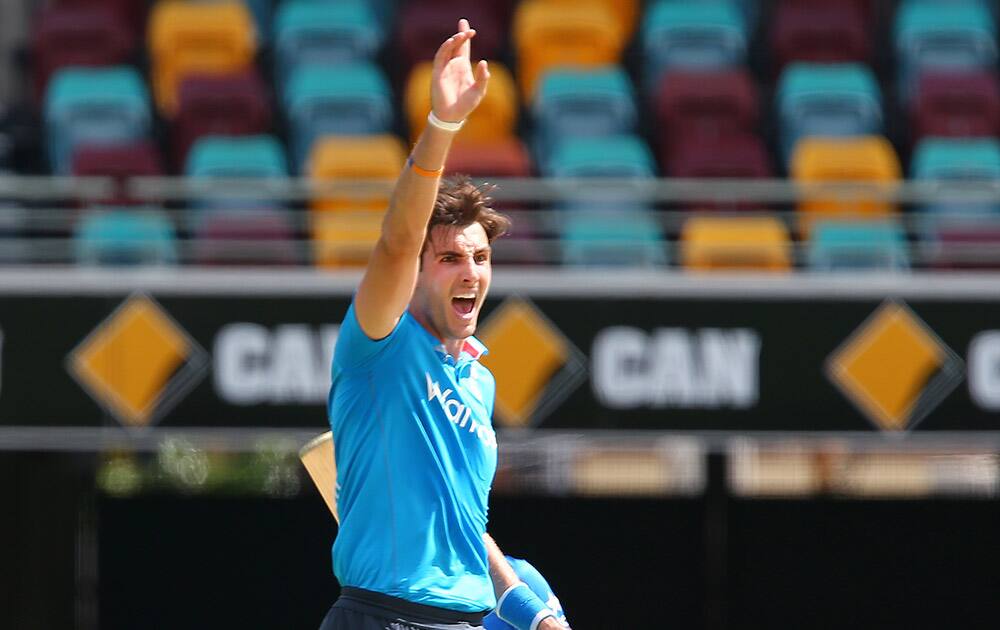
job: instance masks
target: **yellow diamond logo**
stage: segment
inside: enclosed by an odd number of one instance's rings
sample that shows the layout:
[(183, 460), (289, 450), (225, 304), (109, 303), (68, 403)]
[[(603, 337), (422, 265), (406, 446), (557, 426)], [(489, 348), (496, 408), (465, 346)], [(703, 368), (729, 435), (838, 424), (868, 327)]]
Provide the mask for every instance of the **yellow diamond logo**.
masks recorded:
[(907, 307), (901, 303), (890, 301), (884, 304), (830, 357), (827, 367), (828, 376), (857, 407), (880, 428), (887, 431), (909, 430), (940, 404), (962, 379), (963, 365), (961, 359), (921, 320)]
[(208, 364), (206, 352), (176, 324), (157, 303), (145, 295), (137, 295), (129, 298), (85, 339), (68, 357), (68, 369), (87, 392), (123, 424), (129, 426), (146, 426), (167, 411), (203, 377)]
[(490, 350), (482, 361), (493, 373), (497, 381), (496, 410), (498, 418), (504, 426), (523, 427), (538, 421), (553, 409), (581, 383), (585, 375), (585, 363), (582, 353), (530, 302), (521, 298), (509, 298), (491, 314), (478, 335)]

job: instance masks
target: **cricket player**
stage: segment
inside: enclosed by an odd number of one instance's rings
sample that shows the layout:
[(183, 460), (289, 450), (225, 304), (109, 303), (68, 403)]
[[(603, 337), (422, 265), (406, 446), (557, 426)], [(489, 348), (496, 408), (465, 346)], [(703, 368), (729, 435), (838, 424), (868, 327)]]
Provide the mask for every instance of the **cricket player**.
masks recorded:
[(495, 391), (494, 378), (478, 361), (487, 350), (473, 335), (491, 280), (491, 243), (508, 229), (509, 220), (491, 209), (485, 193), (465, 178), (440, 181), (448, 151), (457, 131), (482, 100), (490, 77), (486, 61), (472, 65), (470, 43), (476, 33), (463, 18), (456, 33), (441, 45), (434, 57), (431, 85), (432, 111), (393, 192), (377, 244), (340, 329), (334, 354), (329, 409), (338, 473), (336, 501), (341, 523), (333, 549), (333, 565), (343, 592), (322, 623), (321, 630), (465, 630), (482, 628), (483, 617), (501, 602), (496, 614), (519, 630), (555, 630), (563, 627), (549, 608), (517, 576), (486, 531), (488, 496), (497, 463), (497, 442), (491, 423)]

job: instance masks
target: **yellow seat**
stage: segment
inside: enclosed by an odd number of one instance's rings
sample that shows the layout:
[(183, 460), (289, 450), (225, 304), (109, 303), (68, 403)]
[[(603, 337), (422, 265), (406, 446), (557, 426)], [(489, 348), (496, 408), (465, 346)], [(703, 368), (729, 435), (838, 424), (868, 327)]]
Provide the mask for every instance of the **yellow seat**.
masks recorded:
[(152, 64), (152, 80), (156, 104), (161, 113), (170, 117), (176, 111), (178, 87), (184, 77), (199, 74), (225, 74), (243, 71), (253, 66), (256, 47), (255, 29), (252, 15), (243, 2), (229, 0), (205, 3), (166, 0), (155, 4), (149, 19), (149, 46)]
[(549, 68), (562, 66), (591, 67), (619, 63), (626, 40), (625, 34), (611, 10), (603, 3), (589, 1), (577, 4), (570, 10), (561, 2), (551, 2), (547, 0), (526, 0), (518, 5), (514, 18), (513, 35), (519, 67), (519, 82), (524, 102), (531, 103), (535, 88), (542, 73)]
[(380, 232), (382, 217), (389, 201), (389, 183), (398, 177), (406, 159), (406, 148), (398, 137), (386, 134), (369, 136), (325, 136), (316, 141), (309, 158), (308, 173), (310, 178), (316, 180), (363, 184), (368, 180), (375, 189), (371, 193), (359, 189), (352, 194), (326, 196), (315, 199), (311, 205), (311, 228), (316, 265), (327, 267), (364, 266)]
[[(504, 139), (513, 135), (517, 124), (519, 103), (517, 99), (517, 88), (510, 70), (500, 62), (490, 60), (489, 65), (491, 76), (487, 93), (477, 109), (468, 119), (456, 140), (462, 142), (480, 142)], [(424, 127), (431, 106), (429, 88), (432, 70), (432, 62), (421, 62), (413, 67), (408, 78), (405, 92), (404, 105), (411, 133), (411, 139), (415, 142)]]
[[(805, 137), (797, 143), (792, 154), (790, 170), (792, 178), (798, 183), (811, 184), (855, 181), (891, 185), (898, 183), (901, 176), (901, 169), (898, 157), (889, 141), (881, 136), (860, 136), (845, 138)], [(799, 225), (803, 235), (807, 235), (812, 224), (819, 219), (883, 219), (896, 212), (896, 205), (891, 202), (862, 197), (841, 196), (807, 199), (797, 204), (800, 214)]]
[(639, 12), (639, 0), (546, 0), (554, 4), (561, 4), (565, 7), (572, 7), (568, 10), (574, 10), (582, 4), (597, 4), (602, 5), (610, 11), (626, 39), (630, 38), (634, 32)]
[(790, 240), (787, 228), (778, 218), (765, 216), (743, 217), (719, 217), (697, 216), (686, 220), (681, 233), (681, 249), (682, 263), (686, 269), (702, 271), (711, 270), (745, 270), (788, 271), (792, 265)]

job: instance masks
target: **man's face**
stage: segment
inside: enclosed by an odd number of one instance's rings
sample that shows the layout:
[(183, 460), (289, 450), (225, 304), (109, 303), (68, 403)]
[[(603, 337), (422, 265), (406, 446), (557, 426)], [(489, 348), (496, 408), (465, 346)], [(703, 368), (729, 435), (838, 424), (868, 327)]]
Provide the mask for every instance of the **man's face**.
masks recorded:
[(443, 341), (463, 339), (472, 335), (477, 327), (478, 315), (491, 281), (491, 248), (484, 228), (477, 222), (463, 228), (437, 226), (433, 228), (422, 256), (422, 264), (411, 305), (417, 318), (434, 334)]

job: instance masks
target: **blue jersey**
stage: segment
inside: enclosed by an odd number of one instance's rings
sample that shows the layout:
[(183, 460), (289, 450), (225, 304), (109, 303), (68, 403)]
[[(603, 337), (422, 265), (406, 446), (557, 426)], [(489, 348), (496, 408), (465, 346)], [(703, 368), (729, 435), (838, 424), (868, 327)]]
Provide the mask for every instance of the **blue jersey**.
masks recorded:
[[(505, 556), (518, 576), (548, 607), (555, 614), (557, 621), (564, 625), (568, 625), (562, 606), (548, 583), (538, 570), (525, 560)], [(494, 611), (485, 618), (483, 623), (485, 630), (517, 630), (498, 617)]]
[(341, 585), (367, 589), (422, 604), (468, 612), (484, 611), (495, 606), (495, 596), (488, 572), (487, 552), (482, 537), (486, 530), (489, 492), (496, 468), (497, 444), (491, 422), (496, 386), (492, 374), (477, 361), (486, 349), (478, 340), (469, 337), (457, 362), (445, 352), (443, 344), (406, 312), (390, 335), (374, 342), (360, 328), (352, 303), (341, 326), (334, 354), (329, 409), (338, 472), (337, 501), (341, 524), (333, 547), (333, 569)]

